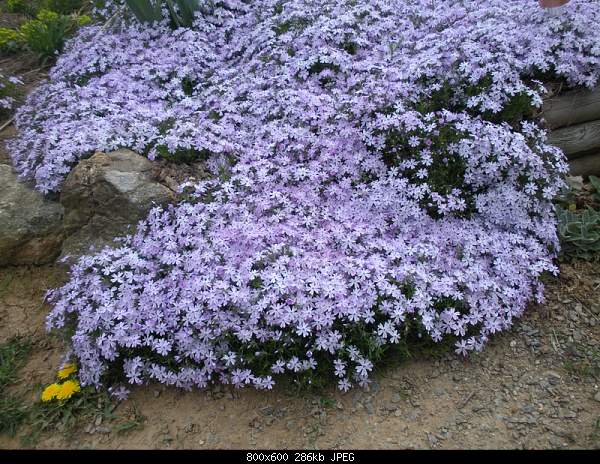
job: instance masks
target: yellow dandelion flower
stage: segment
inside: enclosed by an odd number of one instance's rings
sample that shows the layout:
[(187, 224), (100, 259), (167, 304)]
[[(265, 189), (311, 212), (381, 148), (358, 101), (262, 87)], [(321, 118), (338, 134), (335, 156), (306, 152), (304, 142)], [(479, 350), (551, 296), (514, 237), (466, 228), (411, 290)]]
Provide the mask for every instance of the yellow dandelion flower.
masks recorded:
[(72, 374), (77, 371), (77, 368), (75, 364), (71, 363), (70, 364), (66, 364), (62, 369), (58, 371), (58, 378), (61, 379), (65, 379), (69, 377)]
[(45, 402), (49, 401), (56, 397), (57, 395), (61, 390), (61, 385), (57, 384), (58, 383), (54, 383), (49, 385), (43, 390), (43, 391), (41, 395), (41, 400)]
[(60, 385), (60, 391), (56, 394), (56, 398), (60, 400), (68, 399), (75, 393), (80, 391), (80, 386), (78, 381), (74, 380), (68, 380)]

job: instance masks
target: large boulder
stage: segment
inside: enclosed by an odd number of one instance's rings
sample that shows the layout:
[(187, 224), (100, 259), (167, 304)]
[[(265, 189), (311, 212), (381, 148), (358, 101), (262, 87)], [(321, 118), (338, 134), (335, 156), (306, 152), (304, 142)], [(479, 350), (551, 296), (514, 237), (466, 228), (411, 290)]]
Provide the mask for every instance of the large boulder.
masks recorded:
[(155, 205), (163, 205), (176, 201), (175, 192), (154, 179), (152, 162), (130, 150), (123, 149), (109, 153), (96, 153), (90, 158), (82, 161), (70, 172), (63, 185), (59, 201), (65, 208), (64, 229), (67, 237), (63, 246), (63, 257), (75, 258), (90, 251), (114, 244), (114, 238), (132, 232), (136, 224), (147, 215), (148, 211)]
[(44, 199), (42, 195), (26, 184), (19, 181), (14, 173), (10, 165), (0, 163), (0, 266), (26, 264), (43, 264), (53, 261), (60, 252), (64, 236), (62, 226), (63, 208), (59, 203)]

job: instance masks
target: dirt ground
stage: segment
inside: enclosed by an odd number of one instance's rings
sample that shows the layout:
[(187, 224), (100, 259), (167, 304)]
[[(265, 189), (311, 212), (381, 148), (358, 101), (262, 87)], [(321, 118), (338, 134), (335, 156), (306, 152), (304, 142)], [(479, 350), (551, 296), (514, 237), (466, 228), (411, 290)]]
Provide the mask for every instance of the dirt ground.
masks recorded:
[[(123, 432), (98, 417), (89, 419), (69, 439), (58, 432), (42, 434), (36, 448), (184, 449), (197, 448), (317, 448), (400, 449), (413, 448), (497, 448), (600, 448), (600, 268), (591, 264), (562, 265), (561, 278), (548, 281), (546, 304), (529, 308), (526, 316), (509, 332), (495, 337), (483, 352), (464, 360), (452, 354), (436, 358), (423, 356), (388, 369), (378, 377), (370, 391), (354, 390), (345, 394), (330, 390), (317, 394), (295, 394), (283, 387), (269, 393), (225, 388), (187, 392), (152, 385), (136, 388), (129, 399), (116, 406), (115, 414), (145, 416), (139, 427)], [(0, 270), (0, 342), (4, 342), (14, 334), (31, 335), (34, 347), (15, 387), (32, 392), (31, 385), (52, 383), (64, 347), (58, 339), (45, 333), (44, 318), (49, 308), (41, 301), (46, 288), (59, 285), (66, 275), (59, 267), (48, 266), (39, 268), (8, 268)], [(17, 448), (21, 446), (19, 438), (0, 437), (0, 448)]]

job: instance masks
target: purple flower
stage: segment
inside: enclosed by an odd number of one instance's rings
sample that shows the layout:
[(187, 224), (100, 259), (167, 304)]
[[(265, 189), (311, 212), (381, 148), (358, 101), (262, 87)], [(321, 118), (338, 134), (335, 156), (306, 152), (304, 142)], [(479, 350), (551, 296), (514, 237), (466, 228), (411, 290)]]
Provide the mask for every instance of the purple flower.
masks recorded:
[(532, 301), (542, 298), (541, 274), (558, 272), (553, 262), (559, 247), (552, 199), (560, 189), (567, 162), (560, 150), (548, 144), (545, 131), (533, 120), (511, 125), (495, 120), (515, 97), (539, 107), (545, 90), (531, 78), (539, 72), (552, 72), (571, 86), (596, 86), (599, 77), (600, 3), (572, 0), (563, 21), (549, 20), (532, 1), (506, 0), (438, 2), (432, 10), (429, 0), (287, 1), (281, 12), (275, 0), (251, 1), (226, 0), (188, 29), (125, 23), (119, 29), (100, 31), (98, 26), (84, 27), (67, 45), (47, 81), (31, 93), (15, 117), (20, 134), (7, 144), (16, 170), (43, 192), (57, 192), (73, 165), (95, 151), (128, 147), (152, 158), (193, 152), (204, 158), (210, 178), (186, 182), (187, 201), (152, 209), (133, 235), (120, 240), (117, 248), (107, 248), (83, 257), (72, 267), (69, 282), (47, 295), (53, 308), (46, 322), (49, 329), (76, 327), (70, 341), (82, 384), (100, 386), (114, 371), (133, 385), (152, 380), (184, 388), (203, 387), (216, 381), (270, 390), (279, 374), (325, 368), (345, 392), (353, 382), (366, 387), (374, 362), (358, 347), (379, 346), (382, 350), (399, 341), (409, 322), (422, 328), (419, 335), (438, 342), (452, 336), (458, 354), (482, 349), (492, 333), (508, 329)]

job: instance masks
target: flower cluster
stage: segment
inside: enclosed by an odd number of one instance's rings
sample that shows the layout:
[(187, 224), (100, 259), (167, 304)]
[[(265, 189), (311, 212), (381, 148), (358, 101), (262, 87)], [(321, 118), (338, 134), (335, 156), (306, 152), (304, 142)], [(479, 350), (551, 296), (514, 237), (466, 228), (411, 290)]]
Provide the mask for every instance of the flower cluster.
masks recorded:
[(541, 274), (556, 271), (553, 261), (558, 247), (552, 199), (560, 187), (566, 164), (560, 151), (546, 143), (544, 131), (526, 117), (541, 101), (541, 79), (550, 75), (571, 85), (595, 85), (600, 74), (600, 3), (572, 0), (563, 16), (547, 17), (534, 2), (508, 0), (432, 2), (428, 0), (268, 0), (218, 2), (212, 14), (199, 18), (194, 28), (171, 31), (164, 26), (125, 26), (107, 33), (90, 26), (71, 42), (51, 73), (50, 81), (35, 92), (16, 118), (21, 135), (10, 144), (13, 161), (22, 175), (35, 180), (40, 191), (56, 191), (73, 164), (92, 151), (128, 147), (154, 157), (182, 152), (208, 157), (213, 179), (188, 186), (191, 200), (165, 208), (156, 208), (119, 247), (81, 258), (72, 268), (70, 282), (48, 294), (53, 307), (47, 327), (69, 329), (82, 385), (99, 385), (118, 374), (129, 384), (157, 381), (186, 388), (219, 382), (270, 390), (277, 375), (327, 372), (338, 379), (340, 390), (367, 383), (378, 354), (414, 333), (437, 341), (452, 339), (459, 354), (481, 349), (490, 335), (510, 327), (532, 299), (542, 300)]
[(18, 78), (14, 76), (9, 76), (7, 77), (0, 73), (0, 112), (5, 111), (12, 110), (15, 103), (15, 97), (14, 99), (15, 90), (15, 86), (22, 85), (22, 81)]
[(41, 399), (44, 403), (55, 399), (61, 401), (71, 398), (75, 393), (79, 392), (81, 389), (78, 379), (73, 379), (65, 380), (78, 371), (76, 365), (72, 364), (67, 364), (58, 371), (57, 377), (62, 380), (66, 381), (59, 383), (53, 383), (47, 386), (43, 391), (41, 395)]

